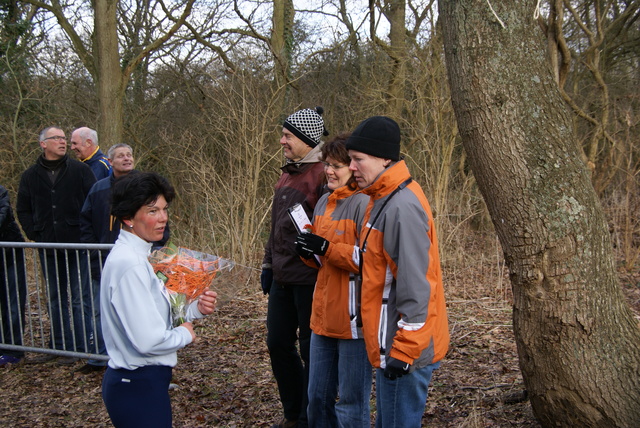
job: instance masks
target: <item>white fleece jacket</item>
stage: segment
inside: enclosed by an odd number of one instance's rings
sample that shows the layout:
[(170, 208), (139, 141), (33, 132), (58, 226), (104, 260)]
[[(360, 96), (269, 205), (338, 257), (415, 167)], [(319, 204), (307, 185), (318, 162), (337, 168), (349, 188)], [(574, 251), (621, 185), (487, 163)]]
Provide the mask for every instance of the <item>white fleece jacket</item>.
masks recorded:
[[(192, 342), (190, 332), (184, 327), (172, 327), (171, 311), (167, 293), (163, 283), (156, 276), (148, 259), (152, 244), (125, 230), (121, 230), (118, 238), (105, 263), (101, 280), (101, 320), (104, 339), (109, 357), (109, 366), (115, 369), (122, 368), (132, 370), (142, 366), (159, 365), (174, 367), (177, 363), (177, 351)], [(196, 300), (188, 308), (186, 317), (188, 321), (204, 317), (197, 308)]]

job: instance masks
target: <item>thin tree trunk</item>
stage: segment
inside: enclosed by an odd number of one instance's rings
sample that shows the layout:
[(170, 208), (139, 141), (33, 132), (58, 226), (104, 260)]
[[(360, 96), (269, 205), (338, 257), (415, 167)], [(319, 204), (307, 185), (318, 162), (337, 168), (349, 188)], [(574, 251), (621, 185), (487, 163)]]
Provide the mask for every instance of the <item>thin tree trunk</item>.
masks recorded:
[(293, 28), (295, 12), (292, 0), (274, 0), (273, 6), (271, 46), (272, 53), (274, 56), (275, 68), (274, 73), (275, 93), (279, 94), (279, 101), (276, 105), (285, 113), (288, 109), (288, 97), (290, 90), (290, 72), (293, 43)]
[(439, 5), (452, 100), (465, 150), (481, 191), (486, 201), (509, 267), (514, 296), (513, 319), (522, 372), (535, 415), (543, 426), (618, 427), (640, 426), (640, 332), (618, 284), (606, 220), (584, 164), (581, 160), (572, 130), (569, 111), (562, 99), (546, 58), (545, 42), (533, 18), (535, 1), (511, 2), (499, 0), (442, 0)]
[(393, 0), (387, 2), (385, 14), (390, 23), (390, 30), (389, 34), (390, 44), (389, 52), (392, 63), (389, 87), (389, 108), (391, 113), (397, 117), (401, 117), (402, 109), (405, 103), (406, 68), (407, 54), (407, 45), (406, 41), (407, 37), (406, 22), (406, 0)]

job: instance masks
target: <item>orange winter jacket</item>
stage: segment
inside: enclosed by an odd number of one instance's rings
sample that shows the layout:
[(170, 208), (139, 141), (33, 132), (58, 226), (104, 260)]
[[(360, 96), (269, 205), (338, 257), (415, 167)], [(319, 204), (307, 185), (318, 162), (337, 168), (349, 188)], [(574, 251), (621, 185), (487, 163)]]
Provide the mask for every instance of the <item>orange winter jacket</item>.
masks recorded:
[[(365, 222), (360, 235), (365, 247), (363, 252), (362, 309), (363, 330), (369, 358), (374, 367), (385, 368), (388, 356), (412, 364), (411, 370), (439, 361), (444, 357), (449, 345), (449, 333), (437, 238), (430, 206), (419, 184), (412, 180), (407, 184), (410, 174), (404, 161), (399, 161), (384, 171), (375, 182), (361, 191), (371, 197), (365, 216)], [(387, 198), (404, 182), (406, 186), (393, 195), (387, 204), (383, 206)], [(379, 211), (375, 224), (371, 225)]]
[[(315, 208), (312, 221), (314, 233), (330, 241), (326, 254), (320, 257), (322, 265), (319, 269), (313, 299), (310, 327), (316, 334), (339, 339), (353, 339), (362, 338), (362, 330), (356, 326), (356, 293), (353, 273), (357, 273), (359, 264), (358, 237), (365, 211), (370, 197), (345, 186), (322, 196)], [(313, 260), (304, 260), (309, 266), (316, 266)]]

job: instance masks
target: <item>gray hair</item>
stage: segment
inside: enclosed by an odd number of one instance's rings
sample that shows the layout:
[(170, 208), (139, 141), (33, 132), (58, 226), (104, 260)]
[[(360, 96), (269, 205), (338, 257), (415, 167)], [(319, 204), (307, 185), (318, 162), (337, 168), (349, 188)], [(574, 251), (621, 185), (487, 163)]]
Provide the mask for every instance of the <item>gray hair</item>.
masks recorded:
[(94, 147), (98, 147), (98, 136), (97, 131), (87, 127), (83, 127), (75, 130), (74, 132), (78, 132), (79, 136), (81, 137), (83, 141), (86, 141), (90, 139), (92, 142)]
[(128, 144), (124, 143), (117, 143), (109, 148), (108, 151), (107, 155), (108, 159), (113, 159), (114, 153), (116, 149), (121, 148), (125, 148), (129, 149), (133, 154), (133, 149)]
[(39, 135), (39, 142), (44, 141), (45, 136), (46, 132), (50, 130), (51, 129), (58, 129), (64, 132), (62, 128), (58, 126), (48, 126), (41, 131)]

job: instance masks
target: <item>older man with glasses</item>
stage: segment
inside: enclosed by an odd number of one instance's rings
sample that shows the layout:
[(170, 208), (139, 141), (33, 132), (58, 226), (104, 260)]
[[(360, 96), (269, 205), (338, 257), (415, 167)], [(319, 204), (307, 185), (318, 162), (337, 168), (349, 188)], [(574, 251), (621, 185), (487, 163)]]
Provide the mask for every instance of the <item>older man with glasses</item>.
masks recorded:
[[(70, 159), (67, 153), (67, 140), (64, 131), (58, 127), (47, 127), (40, 133), (39, 142), (42, 152), (34, 164), (21, 175), (17, 199), (17, 215), (22, 228), (28, 239), (38, 242), (67, 243), (80, 243), (80, 212), (85, 199), (96, 178), (90, 167), (76, 160)], [(39, 252), (49, 300), (49, 312), (51, 329), (50, 344), (51, 349), (70, 351), (86, 352), (86, 340), (91, 332), (84, 329), (82, 302), (77, 253), (72, 251), (44, 249)], [(44, 362), (53, 360), (57, 356), (47, 354), (27, 361)], [(72, 357), (59, 357), (57, 363), (62, 364), (73, 364), (77, 359)], [(71, 312), (68, 303), (70, 299), (72, 303)], [(73, 319), (73, 333), (71, 327), (71, 315)]]

